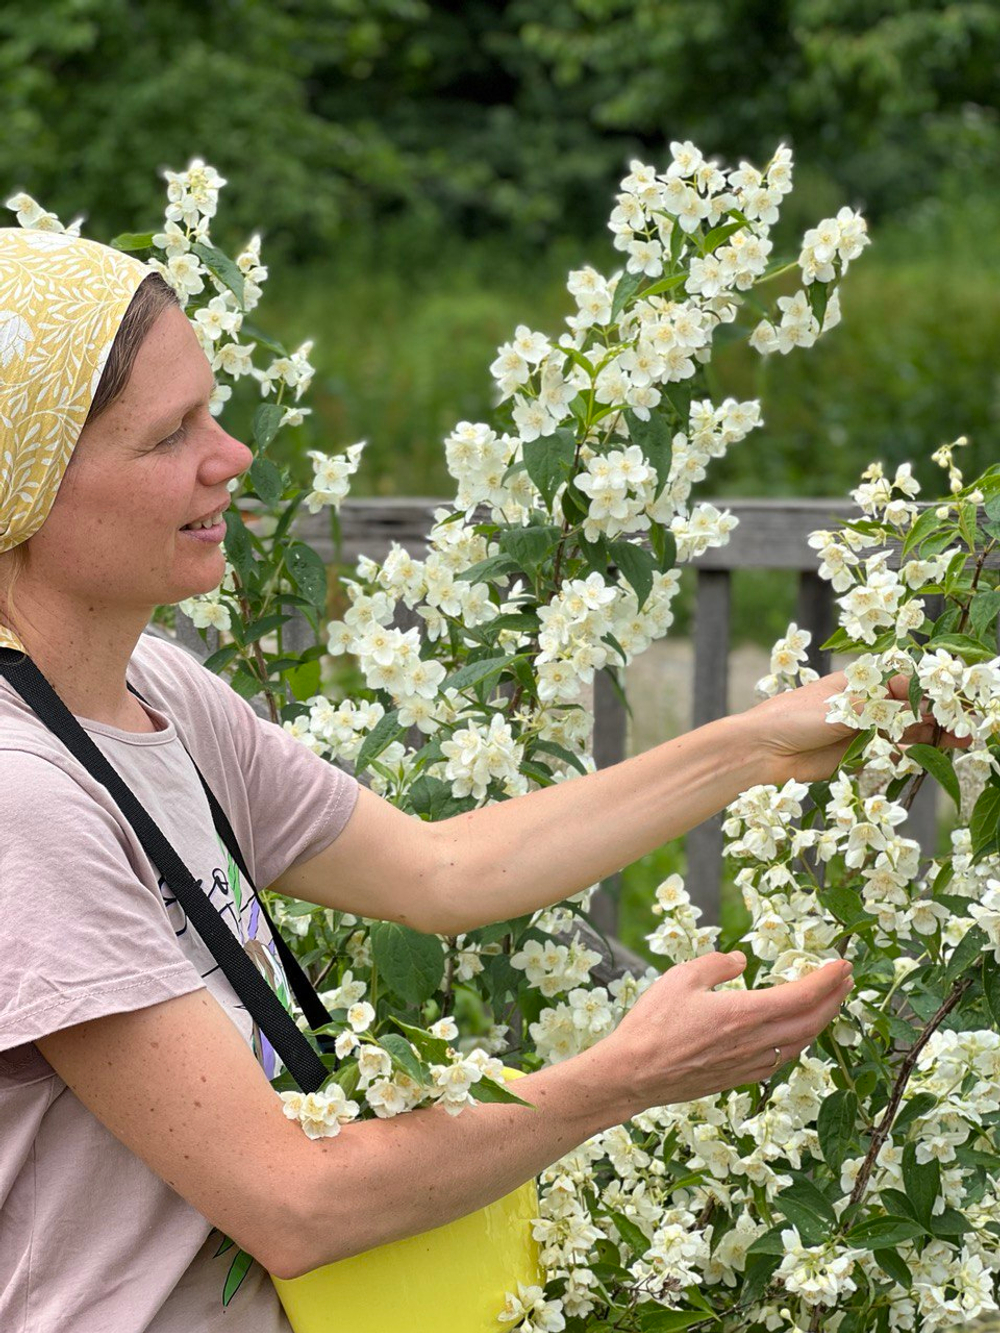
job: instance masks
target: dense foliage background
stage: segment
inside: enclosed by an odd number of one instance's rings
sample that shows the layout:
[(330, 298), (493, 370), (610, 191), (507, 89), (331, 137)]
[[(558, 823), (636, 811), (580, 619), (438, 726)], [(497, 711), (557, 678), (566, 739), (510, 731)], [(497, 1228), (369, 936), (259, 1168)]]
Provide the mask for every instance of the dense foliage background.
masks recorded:
[[(449, 494), (442, 441), (458, 419), (484, 419), (494, 401), (488, 363), (519, 321), (555, 334), (572, 305), (564, 287), (567, 269), (588, 262), (609, 273), (622, 266), (604, 223), (630, 156), (664, 165), (670, 140), (688, 138), (725, 160), (748, 151), (761, 166), (780, 140), (794, 147), (798, 183), (776, 239), (791, 259), (802, 227), (846, 202), (865, 209), (875, 244), (843, 290), (844, 321), (809, 358), (759, 358), (738, 343), (720, 349), (712, 368), (719, 394), (762, 397), (766, 427), (714, 472), (716, 494), (844, 494), (869, 460), (912, 461), (924, 485), (935, 484), (929, 451), (964, 431), (972, 441), (962, 464), (971, 476), (1000, 453), (1000, 379), (996, 351), (1000, 254), (999, 6), (967, 0), (576, 0), (441, 3), (431, 0), (183, 0), (50, 0), (0, 8), (0, 174), (9, 192), (25, 188), (66, 220), (85, 213), (84, 233), (100, 237), (161, 224), (164, 166), (179, 170), (200, 154), (230, 181), (214, 235), (229, 248), (260, 228), (269, 265), (269, 329), (291, 345), (315, 337), (314, 416), (286, 447), (336, 449), (363, 437), (370, 441), (352, 493)], [(755, 596), (736, 619), (769, 643), (783, 626), (759, 621)], [(766, 579), (757, 581), (763, 604), (773, 603)]]

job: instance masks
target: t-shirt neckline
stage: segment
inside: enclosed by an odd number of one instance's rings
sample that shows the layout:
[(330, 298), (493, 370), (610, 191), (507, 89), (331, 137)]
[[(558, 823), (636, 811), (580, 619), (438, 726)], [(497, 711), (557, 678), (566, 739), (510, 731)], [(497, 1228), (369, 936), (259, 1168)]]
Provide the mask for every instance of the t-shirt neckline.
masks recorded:
[(140, 733), (131, 731), (77, 715), (73, 715), (84, 730), (105, 736), (125, 744), (142, 746), (166, 744), (177, 738), (176, 728), (172, 720), (167, 714), (153, 706), (136, 699), (140, 706), (159, 728), (156, 732)]

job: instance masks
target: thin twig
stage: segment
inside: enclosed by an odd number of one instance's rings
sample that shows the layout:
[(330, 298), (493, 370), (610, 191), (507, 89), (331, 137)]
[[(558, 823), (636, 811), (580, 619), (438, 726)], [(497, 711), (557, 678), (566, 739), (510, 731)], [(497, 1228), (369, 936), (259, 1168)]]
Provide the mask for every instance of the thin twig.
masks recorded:
[(868, 1183), (876, 1158), (890, 1131), (904, 1091), (921, 1051), (930, 1037), (944, 1019), (957, 1005), (974, 979), (970, 976), (956, 982), (950, 994), (929, 1022), (902, 1062), (885, 1112), (874, 1132), (864, 1161), (855, 1182), (849, 1203), (853, 1205), (860, 1200)]

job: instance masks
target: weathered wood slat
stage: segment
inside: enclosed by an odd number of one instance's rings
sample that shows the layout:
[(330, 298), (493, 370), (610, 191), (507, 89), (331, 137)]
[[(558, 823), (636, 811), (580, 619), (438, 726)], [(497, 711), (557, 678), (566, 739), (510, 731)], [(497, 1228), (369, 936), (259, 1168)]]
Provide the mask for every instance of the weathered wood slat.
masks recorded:
[[(694, 626), (694, 674), (692, 727), (698, 727), (728, 714), (731, 576), (727, 570), (702, 569), (698, 571)], [(687, 832), (685, 843), (687, 854), (687, 889), (694, 904), (702, 910), (701, 925), (717, 925), (719, 921), (723, 840), (721, 828), (723, 816), (721, 812)]]
[(823, 676), (831, 671), (831, 654), (829, 650), (821, 650), (820, 645), (830, 637), (836, 626), (834, 595), (831, 584), (821, 578), (812, 570), (802, 570), (799, 575), (796, 615), (796, 622), (800, 629), (808, 630), (813, 635), (807, 650), (808, 666)]
[[(621, 698), (604, 671), (594, 674), (594, 719), (592, 751), (598, 769), (614, 766), (625, 758), (626, 714)], [(601, 887), (591, 898), (590, 915), (598, 929), (610, 938), (617, 933), (621, 888), (621, 874), (617, 873), (602, 881)]]
[[(703, 497), (718, 508), (730, 511), (740, 522), (725, 546), (709, 550), (692, 562), (696, 567), (713, 569), (760, 568), (816, 571), (817, 554), (806, 542), (811, 531), (832, 528), (842, 519), (860, 517), (860, 511), (852, 501), (840, 498), (756, 500)], [(434, 521), (433, 510), (452, 503), (441, 497), (375, 497), (344, 500), (339, 514), (342, 539), (340, 560), (353, 564), (361, 553), (381, 562), (394, 539), (419, 557), (426, 547), (426, 536)], [(313, 515), (299, 510), (291, 524), (291, 534), (311, 544), (328, 564), (336, 560), (328, 514), (323, 511)], [(241, 499), (241, 507), (248, 513), (264, 508), (259, 501)], [(993, 552), (987, 562), (987, 568), (1000, 568), (1000, 551)], [(488, 516), (486, 507), (479, 507), (474, 516), (477, 520)]]

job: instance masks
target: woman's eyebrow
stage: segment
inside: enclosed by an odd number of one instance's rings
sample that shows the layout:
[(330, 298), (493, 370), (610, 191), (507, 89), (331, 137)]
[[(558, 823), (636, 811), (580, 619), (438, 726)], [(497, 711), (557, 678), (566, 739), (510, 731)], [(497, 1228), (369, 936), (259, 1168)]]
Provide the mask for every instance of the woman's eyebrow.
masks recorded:
[(170, 428), (171, 424), (179, 418), (183, 419), (192, 411), (207, 401), (215, 391), (218, 386), (218, 379), (213, 375), (212, 387), (207, 396), (201, 396), (194, 401), (178, 409), (173, 409), (148, 427), (148, 434), (151, 438), (155, 436), (158, 437)]

